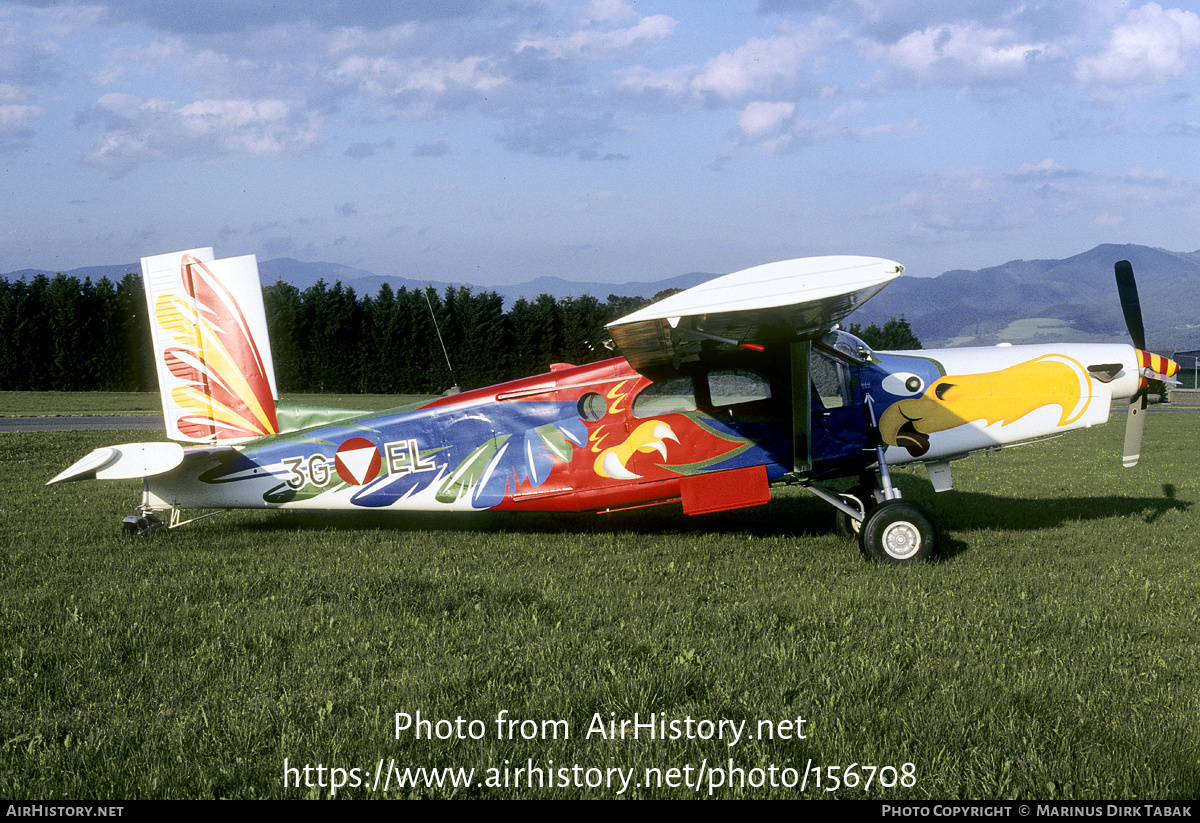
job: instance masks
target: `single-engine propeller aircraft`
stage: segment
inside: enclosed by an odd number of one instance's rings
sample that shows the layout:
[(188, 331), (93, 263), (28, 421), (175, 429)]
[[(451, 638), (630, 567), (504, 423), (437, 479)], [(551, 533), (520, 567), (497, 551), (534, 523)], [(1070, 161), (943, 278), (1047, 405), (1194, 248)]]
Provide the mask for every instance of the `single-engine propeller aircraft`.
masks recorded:
[[(890, 466), (923, 462), (937, 491), (950, 489), (953, 459), (1105, 422), (1113, 399), (1129, 399), (1124, 465), (1138, 462), (1148, 379), (1169, 380), (1179, 366), (1147, 351), (1132, 270), (1126, 261), (1116, 264), (1119, 292), (1134, 345), (1069, 344), (879, 352), (837, 327), (842, 320), (904, 271), (895, 261), (853, 256), (805, 258), (756, 266), (678, 293), (608, 325), (613, 343), (622, 356), (585, 366), (553, 365), (550, 373), (381, 412), (301, 407), (278, 402), (255, 257), (219, 259), (208, 248), (144, 258), (142, 266), (169, 442), (136, 443), (98, 449), (49, 481), (143, 477), (140, 513), (125, 518), (124, 529), (133, 534), (174, 527), (228, 508), (424, 511), (602, 511), (678, 502), (689, 515), (767, 504), (773, 484), (799, 484), (835, 508), (840, 530), (857, 536), (865, 555), (895, 565), (929, 559), (937, 548), (937, 529), (929, 511), (902, 498), (889, 475)], [(856, 477), (848, 491), (830, 482)]]

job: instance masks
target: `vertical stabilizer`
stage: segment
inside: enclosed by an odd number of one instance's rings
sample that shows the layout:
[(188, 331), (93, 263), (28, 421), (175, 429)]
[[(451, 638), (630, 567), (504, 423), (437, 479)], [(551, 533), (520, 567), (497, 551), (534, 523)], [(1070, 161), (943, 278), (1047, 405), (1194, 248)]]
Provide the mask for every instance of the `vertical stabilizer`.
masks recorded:
[(216, 260), (211, 247), (142, 258), (143, 281), (147, 297), (156, 363), (168, 435), (171, 439), (195, 442), (238, 443), (278, 432), (275, 403), (277, 395), (261, 288), (254, 255)]

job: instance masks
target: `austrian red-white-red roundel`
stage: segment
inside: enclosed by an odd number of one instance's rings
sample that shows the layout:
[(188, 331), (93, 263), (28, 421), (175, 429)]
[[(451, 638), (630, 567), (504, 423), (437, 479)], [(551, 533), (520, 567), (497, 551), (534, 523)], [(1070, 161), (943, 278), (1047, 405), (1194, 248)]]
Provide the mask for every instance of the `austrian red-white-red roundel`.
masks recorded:
[(355, 437), (344, 441), (339, 447), (335, 455), (335, 467), (338, 475), (346, 484), (358, 486), (371, 482), (379, 475), (382, 461), (380, 453), (372, 442), (364, 438)]

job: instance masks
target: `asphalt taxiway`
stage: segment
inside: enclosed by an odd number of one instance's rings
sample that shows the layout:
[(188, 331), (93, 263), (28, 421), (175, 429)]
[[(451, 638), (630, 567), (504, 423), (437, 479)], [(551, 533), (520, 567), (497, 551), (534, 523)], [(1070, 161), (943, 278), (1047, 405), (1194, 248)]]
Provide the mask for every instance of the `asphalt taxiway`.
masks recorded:
[(0, 417), (0, 433), (118, 430), (165, 430), (164, 418), (160, 415), (118, 415), (116, 416), (66, 416), (44, 417)]

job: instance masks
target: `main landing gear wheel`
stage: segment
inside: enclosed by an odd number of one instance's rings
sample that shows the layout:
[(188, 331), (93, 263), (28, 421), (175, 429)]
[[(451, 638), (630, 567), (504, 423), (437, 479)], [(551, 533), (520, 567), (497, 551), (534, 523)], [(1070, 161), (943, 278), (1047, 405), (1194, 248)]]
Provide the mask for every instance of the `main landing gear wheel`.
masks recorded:
[(932, 515), (923, 507), (902, 499), (895, 499), (882, 502), (867, 513), (859, 533), (860, 547), (867, 557), (876, 561), (893, 565), (901, 565), (925, 562), (933, 556), (937, 547), (937, 529)]

